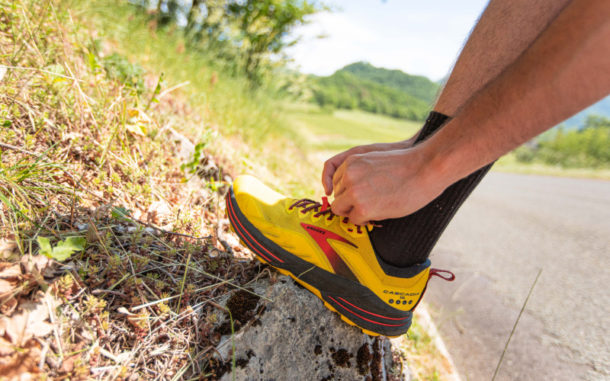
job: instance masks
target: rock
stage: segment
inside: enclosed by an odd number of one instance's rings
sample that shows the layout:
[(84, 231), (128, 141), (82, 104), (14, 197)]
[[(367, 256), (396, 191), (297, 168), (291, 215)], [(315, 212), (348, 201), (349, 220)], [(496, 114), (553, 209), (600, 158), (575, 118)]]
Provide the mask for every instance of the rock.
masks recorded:
[[(338, 315), (326, 309), (318, 298), (285, 276), (278, 276), (274, 285), (267, 279), (257, 281), (250, 290), (262, 298), (248, 297), (244, 291), (237, 291), (223, 303), (232, 311), (236, 331), (235, 335), (225, 334), (217, 348), (220, 356), (217, 360), (214, 373), (223, 380), (405, 380), (404, 376), (396, 375), (389, 376), (393, 366), (390, 340), (383, 337), (371, 337), (364, 334), (358, 329), (343, 322)], [(232, 375), (232, 348), (235, 348), (236, 367)], [(249, 313), (236, 306), (247, 306)], [(227, 319), (224, 323), (226, 333)]]
[(222, 167), (217, 164), (215, 159), (208, 152), (197, 152), (196, 146), (186, 137), (173, 129), (168, 128), (173, 140), (178, 143), (179, 147), (178, 156), (186, 163), (192, 161), (195, 156), (198, 160), (193, 170), (196, 176), (190, 176), (187, 185), (190, 189), (202, 190), (206, 190), (206, 184), (213, 183), (215, 188), (214, 191), (222, 195), (226, 194), (228, 188), (228, 184), (232, 183), (232, 178), (223, 172)]

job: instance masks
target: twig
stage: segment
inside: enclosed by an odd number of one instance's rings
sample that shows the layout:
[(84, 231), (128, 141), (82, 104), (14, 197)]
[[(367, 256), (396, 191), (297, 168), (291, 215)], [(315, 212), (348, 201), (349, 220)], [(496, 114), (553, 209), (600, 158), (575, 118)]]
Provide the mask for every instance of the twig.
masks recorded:
[(190, 262), (192, 254), (192, 250), (189, 250), (187, 259), (185, 269), (181, 283), (180, 290), (179, 298), (178, 300), (177, 307), (178, 311), (180, 310), (181, 302), (185, 284)]
[(26, 150), (22, 148), (8, 144), (0, 142), (0, 147), (12, 150), (18, 151), (25, 154), (33, 156), (40, 156), (40, 155), (31, 151)]
[(169, 93), (177, 89), (185, 86), (190, 84), (190, 81), (186, 81), (167, 89), (160, 93), (157, 99), (160, 99)]
[(127, 296), (127, 295), (121, 292), (110, 290), (101, 289), (97, 289), (90, 292), (94, 295), (112, 294), (126, 298)]
[(169, 231), (158, 227), (152, 224), (141, 221), (142, 220), (135, 219), (131, 217), (126, 217), (133, 221), (150, 228), (156, 230), (165, 234), (179, 236), (193, 239), (198, 240), (204, 240), (209, 239), (213, 236), (210, 235), (201, 237), (197, 237), (192, 235), (182, 233), (174, 232)]
[[(182, 295), (175, 295), (168, 297), (161, 299), (160, 299), (143, 304), (130, 308), (132, 312), (134, 312), (140, 309), (151, 306), (180, 297)], [(230, 279), (225, 281), (218, 283), (210, 285), (193, 290), (193, 293), (199, 292), (225, 284), (230, 282), (234, 279)], [(102, 291), (104, 290), (99, 290)]]
[(36, 71), (44, 73), (63, 78), (83, 82), (83, 80), (73, 77), (68, 76), (42, 69), (29, 67), (11, 66), (4, 65), (0, 65), (0, 67), (3, 67), (9, 69), (17, 70)]
[(60, 357), (60, 361), (63, 362), (64, 358), (63, 347), (62, 349), (62, 344), (59, 333), (57, 329), (56, 319), (55, 318), (53, 308), (51, 308), (48, 297), (45, 296), (45, 299), (44, 299), (48, 309), (50, 321), (53, 327), (55, 339), (56, 339), (56, 343), (58, 348)]
[(48, 342), (38, 339), (37, 340), (42, 347), (42, 350), (40, 356), (40, 360), (38, 366), (38, 367), (41, 372), (46, 361), (47, 352), (48, 352), (50, 346)]
[(233, 250), (232, 248), (228, 243), (228, 242), (224, 240), (219, 237), (218, 236), (218, 240), (221, 244), (225, 250), (228, 254), (233, 254)]
[(515, 331), (518, 323), (526, 306), (536, 284), (542, 272), (542, 267), (538, 272), (538, 273), (534, 281), (524, 302), (517, 318), (514, 324), (506, 343), (491, 380), (494, 381), (497, 375), (505, 354), (507, 350), (508, 346)]

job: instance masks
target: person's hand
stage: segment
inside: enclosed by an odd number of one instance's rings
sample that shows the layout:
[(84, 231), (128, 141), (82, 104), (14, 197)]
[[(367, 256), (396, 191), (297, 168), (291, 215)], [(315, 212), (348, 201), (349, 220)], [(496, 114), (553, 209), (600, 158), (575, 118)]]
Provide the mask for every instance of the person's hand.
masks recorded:
[(408, 148), (412, 146), (419, 133), (416, 133), (413, 137), (407, 140), (393, 143), (380, 143), (357, 146), (343, 152), (332, 157), (325, 162), (322, 173), (322, 182), (326, 195), (329, 196), (333, 193), (333, 177), (336, 171), (345, 160), (352, 155), (358, 154), (362, 154), (370, 152), (379, 152), (402, 149)]
[(344, 160), (335, 173), (333, 179), (335, 199), (331, 206), (333, 213), (349, 218), (350, 222), (360, 225), (389, 218), (396, 218), (411, 214), (427, 204), (439, 195), (449, 185), (447, 176), (443, 176), (440, 171), (432, 167), (432, 162), (420, 145), (414, 148), (381, 152), (372, 152), (350, 155)]

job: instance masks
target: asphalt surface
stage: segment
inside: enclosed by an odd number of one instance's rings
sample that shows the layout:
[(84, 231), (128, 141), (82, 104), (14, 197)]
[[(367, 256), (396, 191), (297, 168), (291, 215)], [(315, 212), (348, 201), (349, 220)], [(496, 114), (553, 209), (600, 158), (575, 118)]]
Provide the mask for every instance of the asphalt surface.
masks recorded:
[(463, 380), (490, 380), (510, 332), (539, 269), (542, 273), (504, 357), (496, 380), (610, 380), (610, 181), (574, 179), (497, 173), (492, 172), (487, 176), (462, 207), (433, 251), (431, 258), (434, 267), (451, 269), (457, 276), (456, 282), (450, 283), (432, 278), (425, 298)]

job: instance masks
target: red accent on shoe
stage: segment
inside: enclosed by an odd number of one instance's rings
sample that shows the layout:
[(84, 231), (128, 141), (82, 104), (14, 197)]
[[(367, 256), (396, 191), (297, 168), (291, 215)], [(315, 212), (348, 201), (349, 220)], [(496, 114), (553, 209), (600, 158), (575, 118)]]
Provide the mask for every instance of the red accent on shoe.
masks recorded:
[(324, 212), (330, 208), (330, 203), (328, 202), (328, 198), (325, 196), (323, 196), (322, 199), (322, 205), (320, 211), (320, 212)]
[(384, 326), (393, 327), (399, 327), (403, 325), (404, 324), (390, 324), (377, 322), (364, 317), (356, 313), (339, 302), (331, 296), (327, 296), (331, 299), (338, 305), (340, 306), (347, 311), (348, 311), (352, 314), (359, 317), (360, 318), (371, 323)]
[(376, 314), (365, 310), (355, 305), (354, 305), (343, 298), (341, 297), (337, 297), (340, 299), (344, 302), (357, 309), (373, 316), (374, 316), (390, 320), (405, 320), (409, 318), (407, 315), (407, 317), (399, 318), (394, 318)]
[[(276, 256), (259, 243), (255, 238), (251, 236), (247, 229), (245, 229), (237, 217), (236, 213), (234, 212), (233, 207), (227, 196), (227, 204), (229, 212), (229, 217), (233, 217), (232, 220), (236, 222), (243, 231), (247, 234), (250, 239), (271, 256), (281, 263), (284, 263), (284, 261)], [(254, 251), (265, 259), (269, 262), (273, 262), (258, 250), (255, 249)], [(254, 249), (255, 245), (251, 244)]]
[[(433, 268), (431, 268), (429, 273), (430, 277), (435, 276), (436, 276), (447, 281), (453, 281), (455, 280), (455, 276), (451, 271)], [(448, 274), (448, 276), (444, 276), (440, 274)]]
[(341, 242), (346, 243), (356, 248), (356, 245), (342, 237), (328, 230), (312, 225), (301, 223), (301, 225), (305, 230), (316, 242), (328, 259), (332, 267), (336, 274), (341, 275), (349, 279), (357, 281), (356, 277), (347, 265), (329, 243), (328, 240), (332, 239)]

